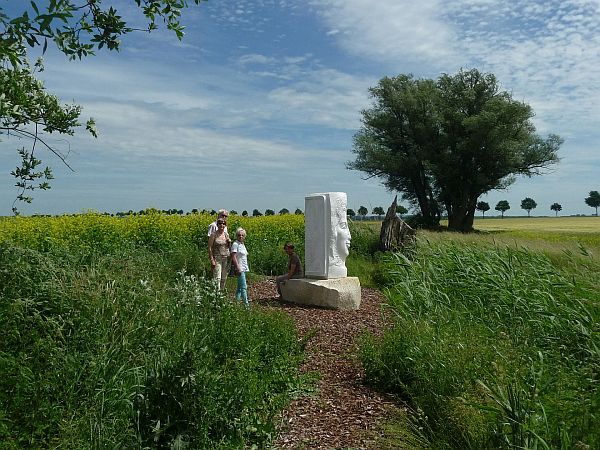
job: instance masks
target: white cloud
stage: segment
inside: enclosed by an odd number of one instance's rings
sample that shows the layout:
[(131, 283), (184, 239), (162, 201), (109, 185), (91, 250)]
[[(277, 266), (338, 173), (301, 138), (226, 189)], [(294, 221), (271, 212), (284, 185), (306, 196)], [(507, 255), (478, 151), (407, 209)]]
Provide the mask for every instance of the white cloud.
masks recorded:
[(452, 59), (454, 55), (456, 36), (451, 26), (442, 20), (441, 14), (447, 3), (436, 0), (422, 0), (418, 2), (400, 2), (396, 0), (380, 0), (375, 2), (368, 0), (311, 0), (311, 4), (325, 23), (334, 33), (342, 47), (349, 53), (370, 59), (390, 61), (407, 59), (434, 62)]
[(368, 105), (368, 87), (376, 82), (376, 79), (351, 76), (332, 69), (322, 69), (305, 73), (306, 77), (280, 88), (276, 88), (269, 93), (268, 99), (278, 105), (281, 114), (289, 120), (298, 123), (304, 123), (350, 130), (356, 130), (359, 126), (360, 111)]
[[(460, 68), (476, 67), (496, 74), (504, 87), (528, 103), (536, 104), (540, 125), (548, 124), (565, 132), (578, 128), (588, 127), (600, 121), (600, 90), (596, 88), (600, 73), (600, 3), (580, 0), (550, 1), (542, 3), (532, 0), (518, 0), (508, 3), (500, 3), (490, 0), (451, 0), (444, 2), (429, 0), (413, 3), (384, 0), (373, 2), (366, 0), (312, 0), (311, 3), (328, 28), (341, 31), (334, 36), (347, 53), (379, 61), (386, 67), (406, 72), (451, 73)], [(381, 76), (395, 73), (382, 72)]]
[(242, 56), (238, 58), (239, 63), (243, 65), (254, 64), (272, 64), (276, 59), (262, 55), (256, 54), (247, 54)]

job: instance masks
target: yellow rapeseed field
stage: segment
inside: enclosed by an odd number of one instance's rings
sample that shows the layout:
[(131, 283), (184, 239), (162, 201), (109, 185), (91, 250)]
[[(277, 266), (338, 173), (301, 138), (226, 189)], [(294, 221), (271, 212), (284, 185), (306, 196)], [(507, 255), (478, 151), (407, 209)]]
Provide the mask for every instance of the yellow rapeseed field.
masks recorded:
[[(77, 215), (68, 215), (48, 217), (17, 217), (0, 219), (0, 241), (10, 241), (16, 244), (42, 250), (56, 245), (72, 247), (87, 247), (99, 250), (109, 250), (114, 248), (141, 245), (157, 248), (166, 248), (178, 242), (193, 243), (204, 246), (208, 226), (216, 217), (204, 214), (193, 214), (184, 216), (156, 214), (116, 217), (92, 213)], [(249, 243), (263, 242), (275, 246), (280, 246), (287, 240), (300, 242), (304, 236), (304, 215), (285, 215), (254, 217), (230, 216), (228, 222), (229, 233), (234, 237), (236, 228), (241, 226), (247, 230)]]

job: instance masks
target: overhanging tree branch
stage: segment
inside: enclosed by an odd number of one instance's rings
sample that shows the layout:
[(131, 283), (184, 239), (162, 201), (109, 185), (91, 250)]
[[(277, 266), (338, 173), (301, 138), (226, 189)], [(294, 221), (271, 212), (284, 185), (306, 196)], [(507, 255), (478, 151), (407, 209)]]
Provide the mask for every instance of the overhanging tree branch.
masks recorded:
[[(70, 59), (86, 57), (101, 49), (119, 50), (121, 36), (136, 31), (150, 32), (157, 29), (159, 20), (181, 40), (184, 34), (184, 27), (180, 21), (181, 11), (192, 3), (198, 5), (205, 0), (134, 0), (138, 12), (146, 23), (146, 28), (130, 27), (113, 6), (104, 6), (102, 0), (55, 0), (45, 1), (32, 0), (23, 3), (24, 12), (10, 18), (0, 4), (0, 134), (10, 132), (20, 137), (33, 138), (32, 150), (18, 149), (23, 164), (11, 173), (18, 179), (17, 186), (24, 190), (17, 196), (22, 200), (31, 201), (31, 197), (24, 196), (24, 191), (39, 188), (46, 189), (50, 186), (44, 182), (35, 187), (34, 181), (41, 177), (51, 178), (50, 168), (46, 168), (43, 172), (36, 172), (35, 168), (42, 162), (34, 156), (37, 141), (54, 154), (71, 170), (74, 170), (66, 161), (66, 157), (50, 145), (41, 137), (41, 133), (54, 133), (72, 135), (81, 124), (78, 122), (81, 112), (80, 106), (60, 105), (57, 98), (45, 92), (44, 86), (35, 76), (35, 72), (43, 69), (40, 61), (31, 69), (28, 59), (28, 51), (39, 47), (44, 55), (50, 41)], [(96, 137), (95, 122), (91, 119), (86, 122), (86, 130)], [(35, 133), (26, 129), (35, 126)]]

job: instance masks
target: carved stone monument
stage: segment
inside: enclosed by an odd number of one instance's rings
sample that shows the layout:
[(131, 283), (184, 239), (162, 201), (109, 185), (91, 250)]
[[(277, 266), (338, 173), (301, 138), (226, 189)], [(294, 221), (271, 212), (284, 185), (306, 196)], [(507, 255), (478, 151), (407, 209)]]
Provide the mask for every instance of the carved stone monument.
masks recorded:
[(282, 297), (286, 301), (335, 309), (358, 309), (360, 305), (360, 284), (357, 277), (347, 277), (347, 270), (345, 262), (349, 252), (351, 237), (347, 221), (347, 198), (346, 193), (341, 192), (314, 193), (305, 198), (305, 278), (288, 280), (282, 287)]

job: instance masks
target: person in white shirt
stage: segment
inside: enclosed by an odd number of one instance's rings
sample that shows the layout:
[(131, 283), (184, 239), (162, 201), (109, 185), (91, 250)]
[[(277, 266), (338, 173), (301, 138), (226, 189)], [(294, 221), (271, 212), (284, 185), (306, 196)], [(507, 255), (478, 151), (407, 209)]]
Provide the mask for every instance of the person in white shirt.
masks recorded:
[(248, 257), (248, 252), (245, 245), (246, 231), (241, 227), (236, 230), (236, 239), (232, 245), (230, 250), (231, 258), (231, 264), (235, 267), (237, 274), (237, 281), (236, 300), (243, 301), (245, 306), (248, 307), (249, 303), (247, 289), (246, 272), (249, 272)]

